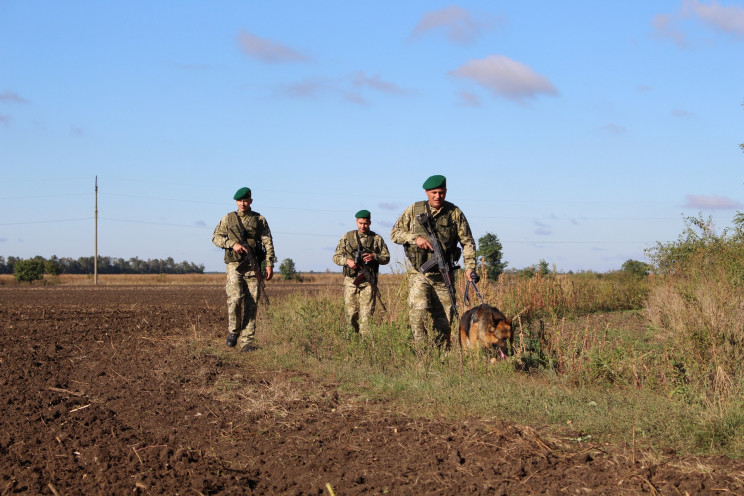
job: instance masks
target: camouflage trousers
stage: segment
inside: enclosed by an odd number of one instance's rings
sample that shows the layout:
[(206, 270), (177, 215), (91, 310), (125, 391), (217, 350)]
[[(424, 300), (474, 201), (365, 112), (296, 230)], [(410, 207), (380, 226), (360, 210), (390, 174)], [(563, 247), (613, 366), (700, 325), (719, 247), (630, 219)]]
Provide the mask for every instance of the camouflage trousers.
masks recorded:
[(409, 289), (408, 303), (409, 307), (409, 319), (413, 335), (415, 341), (421, 341), (425, 339), (427, 332), (426, 325), (428, 316), (431, 316), (435, 334), (434, 339), (439, 345), (447, 345), (446, 341), (450, 335), (451, 304), (448, 291), (440, 272), (423, 274), (415, 270), (411, 270), (408, 275)]
[(347, 324), (356, 332), (363, 334), (369, 333), (369, 325), (371, 318), (374, 313), (376, 300), (371, 285), (366, 282), (362, 283), (357, 286), (353, 284), (355, 278), (347, 276), (344, 279), (344, 298), (347, 317)]
[(253, 271), (241, 273), (237, 270), (238, 262), (231, 262), (226, 265), (226, 272), (227, 278), (226, 287), (228, 310), (228, 331), (239, 333), (238, 343), (239, 347), (253, 344), (255, 339), (258, 292), (258, 282)]

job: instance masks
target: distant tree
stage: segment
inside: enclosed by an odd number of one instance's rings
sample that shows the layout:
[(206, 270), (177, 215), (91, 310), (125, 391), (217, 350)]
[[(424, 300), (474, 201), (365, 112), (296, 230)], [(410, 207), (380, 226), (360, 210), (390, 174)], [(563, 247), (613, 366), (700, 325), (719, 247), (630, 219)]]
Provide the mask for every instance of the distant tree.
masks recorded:
[(485, 267), (487, 277), (492, 280), (496, 281), (503, 272), (509, 263), (502, 261), (503, 255), (503, 247), (496, 234), (487, 233), (478, 239), (478, 247), (476, 253), (479, 263)]
[(61, 272), (61, 266), (58, 261), (56, 256), (52, 256), (52, 258), (43, 262), (44, 268), (44, 272), (45, 272), (53, 276), (58, 276)]
[(650, 266), (643, 262), (631, 259), (630, 259), (622, 264), (621, 268), (623, 272), (636, 276), (641, 277), (647, 277), (650, 271)]
[(32, 259), (28, 260), (20, 260), (15, 262), (14, 267), (14, 276), (18, 282), (27, 282), (31, 283), (35, 280), (39, 280), (43, 279), (44, 269), (44, 263), (43, 259)]
[(547, 276), (550, 272), (549, 265), (547, 261), (541, 258), (538, 264), (538, 269), (539, 273), (543, 276)]
[(285, 258), (281, 263), (279, 267), (279, 273), (283, 276), (284, 280), (301, 280), (300, 276), (297, 272), (294, 261), (289, 258)]

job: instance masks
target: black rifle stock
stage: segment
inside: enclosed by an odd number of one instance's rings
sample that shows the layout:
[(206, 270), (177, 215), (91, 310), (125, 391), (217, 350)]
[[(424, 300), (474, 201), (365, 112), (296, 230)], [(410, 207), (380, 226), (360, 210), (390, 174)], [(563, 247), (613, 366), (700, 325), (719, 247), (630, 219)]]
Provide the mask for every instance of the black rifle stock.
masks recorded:
[(417, 220), (424, 230), (431, 246), (433, 250), (433, 257), (423, 264), (419, 270), (422, 273), (426, 273), (436, 265), (443, 279), (448, 292), (451, 303), (450, 324), (457, 313), (457, 303), (452, 273), (454, 269), (459, 268), (446, 259), (441, 242), (437, 236), (430, 215), (424, 213), (416, 215)]
[(357, 231), (356, 236), (358, 247), (354, 260), (356, 266), (360, 268), (360, 273), (352, 283), (357, 286), (366, 280), (370, 285), (373, 293), (373, 297), (378, 299), (384, 311), (387, 312), (386, 306), (383, 301), (377, 285), (377, 279), (363, 258), (365, 251), (362, 245), (358, 232)]
[[(238, 242), (246, 249), (246, 253), (244, 254), (242, 259), (237, 266), (237, 270), (242, 273), (252, 270), (256, 277), (258, 284), (258, 300), (263, 299), (268, 306), (270, 303), (268, 296), (266, 292), (264, 280), (260, 265), (257, 261), (251, 248), (245, 244), (242, 236), (237, 236)], [(235, 233), (231, 230), (232, 233), (235, 237)]]

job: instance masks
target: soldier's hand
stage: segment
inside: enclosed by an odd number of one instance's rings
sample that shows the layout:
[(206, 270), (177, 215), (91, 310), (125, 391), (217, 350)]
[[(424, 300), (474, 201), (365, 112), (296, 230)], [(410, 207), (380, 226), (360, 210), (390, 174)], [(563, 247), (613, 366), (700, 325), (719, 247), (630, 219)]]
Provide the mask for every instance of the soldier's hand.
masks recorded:
[(240, 254), (243, 253), (247, 253), (248, 250), (239, 243), (237, 241), (232, 247), (233, 251)]
[(433, 251), (433, 248), (430, 243), (427, 239), (420, 236), (416, 238), (416, 244), (418, 248), (425, 250)]
[[(477, 283), (479, 279), (479, 277), (474, 271), (473, 269), (467, 269), (465, 275), (467, 280), (472, 280)], [(478, 278), (478, 280), (475, 280), (475, 278)]]
[(480, 281), (480, 277), (475, 271), (471, 271), (469, 278), (473, 283), (477, 283)]
[(375, 261), (376, 258), (375, 254), (371, 253), (365, 253), (363, 256), (363, 260), (367, 263)]
[(273, 267), (269, 265), (267, 265), (266, 268), (266, 280), (271, 280), (273, 276)]
[(358, 268), (355, 262), (351, 259), (347, 259), (346, 261), (346, 265), (352, 269), (356, 269)]

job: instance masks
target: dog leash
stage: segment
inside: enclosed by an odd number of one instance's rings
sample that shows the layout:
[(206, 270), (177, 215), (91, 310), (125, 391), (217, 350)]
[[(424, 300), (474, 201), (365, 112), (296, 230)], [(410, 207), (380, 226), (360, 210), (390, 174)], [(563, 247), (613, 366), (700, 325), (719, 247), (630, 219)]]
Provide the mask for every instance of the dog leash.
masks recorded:
[(464, 293), (463, 301), (465, 306), (470, 306), (469, 288), (472, 287), (480, 300), (481, 304), (485, 303), (481, 294), (476, 284), (480, 279), (477, 273), (473, 271), (470, 278), (467, 282), (466, 287)]

